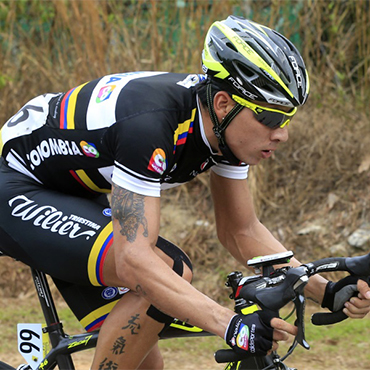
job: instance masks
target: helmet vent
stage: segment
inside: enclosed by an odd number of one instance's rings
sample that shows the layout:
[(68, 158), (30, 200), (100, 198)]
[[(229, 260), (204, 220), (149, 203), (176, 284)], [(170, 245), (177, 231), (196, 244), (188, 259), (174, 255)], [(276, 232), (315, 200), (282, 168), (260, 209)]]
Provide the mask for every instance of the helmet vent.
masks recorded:
[(226, 46), (236, 52), (238, 52), (238, 51), (234, 45), (232, 43), (228, 42), (227, 41)]
[(271, 93), (275, 93), (276, 92), (270, 85), (266, 84), (260, 87), (262, 88), (266, 91)]
[(236, 69), (240, 74), (245, 76), (249, 78), (256, 76), (256, 73), (252, 70), (250, 69), (246, 66), (240, 63), (235, 63), (234, 61), (234, 65)]
[(264, 78), (260, 77), (256, 78), (254, 81), (253, 79), (253, 84), (256, 85), (256, 86), (261, 88), (265, 86), (266, 84), (266, 80)]

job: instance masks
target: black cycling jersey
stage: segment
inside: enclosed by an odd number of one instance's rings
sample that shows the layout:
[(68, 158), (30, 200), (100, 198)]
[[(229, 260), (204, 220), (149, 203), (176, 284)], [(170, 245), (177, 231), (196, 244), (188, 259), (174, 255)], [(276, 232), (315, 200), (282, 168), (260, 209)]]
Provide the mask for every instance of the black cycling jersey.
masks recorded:
[(119, 186), (143, 195), (159, 197), (161, 189), (186, 182), (213, 166), (217, 167), (216, 172), (222, 176), (234, 178), (246, 178), (248, 166), (233, 167), (213, 152), (205, 135), (194, 86), (205, 76), (154, 72), (135, 72), (105, 76), (72, 89), (66, 93), (45, 94), (30, 101), (4, 125), (1, 132), (2, 154), (8, 166), (30, 177), (49, 188), (76, 195), (98, 194), (110, 191), (112, 181)]
[[(93, 330), (100, 326), (118, 299), (124, 296), (128, 289), (106, 286), (103, 272), (104, 262), (113, 242), (113, 228), (109, 203), (103, 193), (109, 193), (112, 182), (123, 188), (147, 196), (159, 196), (161, 189), (186, 182), (211, 167), (219, 175), (231, 178), (246, 178), (248, 166), (232, 166), (213, 153), (205, 134), (194, 87), (204, 76), (151, 72), (140, 72), (109, 75), (79, 86), (65, 93), (47, 94), (34, 98), (4, 125), (0, 134), (0, 224), (0, 249), (10, 256), (51, 275), (68, 304), (86, 330)], [(184, 256), (174, 245), (167, 252), (157, 243), (158, 247), (175, 260)]]

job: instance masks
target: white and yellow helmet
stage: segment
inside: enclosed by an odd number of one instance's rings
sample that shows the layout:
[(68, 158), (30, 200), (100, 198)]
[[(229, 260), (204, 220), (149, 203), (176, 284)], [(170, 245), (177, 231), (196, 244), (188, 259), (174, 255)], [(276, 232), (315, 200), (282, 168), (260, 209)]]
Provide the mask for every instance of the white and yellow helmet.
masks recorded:
[(230, 16), (225, 20), (213, 23), (206, 36), (202, 59), (203, 71), (213, 80), (229, 87), (229, 91), (251, 101), (257, 101), (289, 107), (296, 107), (304, 104), (307, 99), (309, 91), (309, 80), (307, 71), (302, 57), (297, 49), (289, 40), (279, 33), (267, 27), (237, 16)]

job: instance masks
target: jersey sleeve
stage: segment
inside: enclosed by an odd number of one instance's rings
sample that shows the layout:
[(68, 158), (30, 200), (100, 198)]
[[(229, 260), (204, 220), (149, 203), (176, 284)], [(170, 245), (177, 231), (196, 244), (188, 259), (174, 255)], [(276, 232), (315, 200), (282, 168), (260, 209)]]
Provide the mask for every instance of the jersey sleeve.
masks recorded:
[(249, 165), (233, 166), (232, 165), (220, 162), (215, 165), (216, 166), (211, 167), (211, 170), (215, 172), (218, 175), (222, 177), (233, 179), (245, 179), (248, 177)]
[(146, 113), (131, 117), (115, 124), (110, 128), (106, 139), (110, 143), (112, 153), (115, 159), (112, 177), (112, 182), (121, 187), (133, 192), (146, 196), (160, 197), (161, 180), (172, 162), (173, 140), (167, 126), (170, 119), (168, 112), (163, 112), (159, 111), (155, 112)]

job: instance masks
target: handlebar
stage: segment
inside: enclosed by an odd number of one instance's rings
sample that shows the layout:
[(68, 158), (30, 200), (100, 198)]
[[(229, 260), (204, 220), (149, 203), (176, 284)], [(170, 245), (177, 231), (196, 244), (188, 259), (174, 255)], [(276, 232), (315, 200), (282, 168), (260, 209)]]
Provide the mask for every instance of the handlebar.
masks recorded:
[[(344, 271), (367, 282), (370, 275), (370, 254), (357, 257), (336, 257), (326, 258), (304, 264), (298, 267), (284, 267), (274, 270), (273, 265), (289, 262), (292, 252), (288, 257), (287, 253), (283, 253), (248, 261), (248, 265), (257, 267), (263, 271), (262, 275), (245, 277), (239, 272), (230, 273), (226, 286), (233, 288), (233, 293), (229, 296), (236, 301), (235, 310), (241, 312), (242, 308), (255, 303), (264, 310), (271, 310), (277, 312), (289, 302), (294, 301), (297, 316), (295, 324), (298, 328), (298, 333), (293, 344), (286, 357), (292, 352), (297, 344), (309, 350), (309, 346), (305, 339), (304, 320), (305, 299), (303, 291), (311, 276), (323, 272)], [(349, 317), (342, 310), (332, 313), (313, 313), (311, 320), (314, 325), (328, 325), (342, 321)], [(232, 350), (220, 350), (215, 353), (216, 362), (234, 362), (240, 360)]]
[[(354, 257), (334, 257), (318, 260), (305, 265), (310, 271), (312, 275), (318, 273), (325, 272), (342, 271), (349, 272), (353, 276), (366, 280), (370, 274), (370, 253), (366, 255)], [(342, 310), (330, 313), (316, 313), (312, 315), (311, 322), (315, 325), (329, 325), (340, 322), (348, 318), (344, 313)]]

